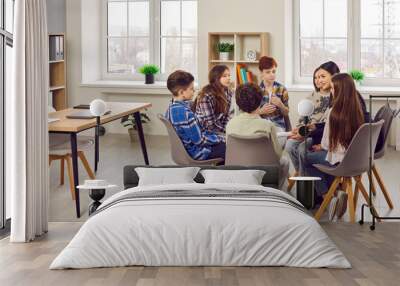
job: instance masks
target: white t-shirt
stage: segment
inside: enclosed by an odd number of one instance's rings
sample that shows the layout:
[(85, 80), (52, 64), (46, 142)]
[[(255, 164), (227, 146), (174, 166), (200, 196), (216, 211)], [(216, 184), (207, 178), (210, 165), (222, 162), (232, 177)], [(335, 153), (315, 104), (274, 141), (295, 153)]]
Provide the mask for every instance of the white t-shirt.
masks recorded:
[(329, 109), (325, 125), (321, 142), (321, 146), (323, 149), (328, 151), (326, 158), (326, 159), (330, 164), (334, 165), (341, 162), (343, 159), (346, 153), (347, 149), (341, 145), (337, 146), (336, 150), (332, 151), (329, 151), (329, 137), (330, 131), (329, 122), (331, 109)]

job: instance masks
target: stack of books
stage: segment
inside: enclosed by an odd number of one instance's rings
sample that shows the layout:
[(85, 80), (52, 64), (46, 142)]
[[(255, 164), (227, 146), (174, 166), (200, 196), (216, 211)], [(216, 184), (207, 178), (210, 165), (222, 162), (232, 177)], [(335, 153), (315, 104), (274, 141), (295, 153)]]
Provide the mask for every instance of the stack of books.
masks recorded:
[(237, 82), (240, 84), (253, 83), (253, 76), (251, 72), (247, 70), (247, 67), (243, 64), (237, 64)]

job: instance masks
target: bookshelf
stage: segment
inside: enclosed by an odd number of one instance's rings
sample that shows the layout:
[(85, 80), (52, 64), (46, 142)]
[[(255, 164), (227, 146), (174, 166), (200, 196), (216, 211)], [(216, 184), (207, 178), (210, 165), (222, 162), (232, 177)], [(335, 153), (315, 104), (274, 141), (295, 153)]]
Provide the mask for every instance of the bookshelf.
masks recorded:
[(58, 33), (56, 34), (52, 33), (48, 35), (49, 47), (49, 89), (48, 93), (49, 99), (49, 105), (51, 105), (57, 110), (61, 110), (67, 108), (66, 76), (65, 37), (65, 33)]
[[(237, 67), (239, 65), (243, 66), (252, 74), (252, 82), (259, 83), (259, 78), (258, 61), (261, 56), (269, 55), (269, 34), (265, 32), (224, 32), (220, 33), (214, 32), (209, 33), (208, 64), (209, 70), (214, 66), (218, 64), (222, 64), (226, 65), (230, 68), (232, 77), (236, 87), (238, 83)], [(225, 61), (219, 59), (219, 54), (215, 46), (220, 42), (226, 42), (234, 44), (234, 50), (231, 54), (229, 60)], [(248, 60), (246, 56), (249, 50), (256, 51), (256, 60)]]

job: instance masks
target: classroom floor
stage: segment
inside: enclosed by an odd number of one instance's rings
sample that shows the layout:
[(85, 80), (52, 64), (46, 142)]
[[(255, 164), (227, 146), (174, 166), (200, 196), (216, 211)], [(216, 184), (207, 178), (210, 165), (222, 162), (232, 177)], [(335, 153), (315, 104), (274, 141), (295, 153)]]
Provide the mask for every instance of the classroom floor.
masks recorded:
[(83, 222), (72, 222), (68, 223), (49, 223), (49, 233), (29, 244), (8, 244), (8, 238), (0, 241), (0, 286), (18, 286), (22, 285), (37, 286), (55, 285), (59, 286), (66, 285), (99, 286), (103, 285), (170, 286), (190, 285), (195, 286), (214, 286), (218, 285), (239, 286), (285, 285), (289, 286), (322, 285), (395, 286), (399, 285), (398, 276), (400, 269), (400, 223), (389, 223), (381, 224), (373, 233), (366, 225), (362, 226), (346, 223), (321, 223), (323, 227), (330, 237), (344, 253), (352, 265), (352, 269), (315, 269), (280, 267), (129, 267), (74, 270), (48, 270), (49, 265), (52, 261), (68, 243), (81, 226)]

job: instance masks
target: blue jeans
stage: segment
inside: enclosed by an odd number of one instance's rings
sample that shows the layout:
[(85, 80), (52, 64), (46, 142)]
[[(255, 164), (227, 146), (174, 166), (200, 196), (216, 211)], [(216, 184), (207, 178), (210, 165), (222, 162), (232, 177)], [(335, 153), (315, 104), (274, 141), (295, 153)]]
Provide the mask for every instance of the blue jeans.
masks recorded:
[[(305, 145), (304, 141), (301, 141), (293, 139), (288, 139), (286, 143), (285, 149), (286, 151), (289, 155), (295, 169), (300, 175), (304, 175), (304, 165), (300, 164), (301, 158), (304, 158), (304, 151)], [(312, 138), (308, 138), (307, 141), (308, 146), (312, 146)]]
[(335, 177), (322, 172), (313, 166), (313, 164), (319, 164), (331, 167), (334, 167), (326, 159), (327, 151), (323, 150), (319, 151), (315, 151), (315, 152), (307, 150), (307, 159), (304, 155), (301, 159), (300, 165), (301, 163), (305, 167), (304, 171), (306, 176), (320, 177), (321, 180), (315, 182), (315, 186), (317, 194), (317, 196), (321, 196), (327, 192)]

